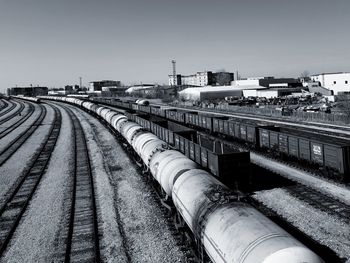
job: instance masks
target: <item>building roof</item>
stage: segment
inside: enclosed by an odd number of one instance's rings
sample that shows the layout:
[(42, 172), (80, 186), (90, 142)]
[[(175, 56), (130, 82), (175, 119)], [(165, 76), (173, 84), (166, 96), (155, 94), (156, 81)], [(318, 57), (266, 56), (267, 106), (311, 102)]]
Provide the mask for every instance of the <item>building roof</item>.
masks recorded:
[(350, 72), (334, 72), (332, 73), (327, 73), (313, 74), (309, 76), (312, 76), (327, 75), (344, 74), (350, 74)]
[(124, 91), (128, 93), (141, 90), (153, 89), (156, 86), (152, 85), (137, 85), (129, 87), (127, 90)]

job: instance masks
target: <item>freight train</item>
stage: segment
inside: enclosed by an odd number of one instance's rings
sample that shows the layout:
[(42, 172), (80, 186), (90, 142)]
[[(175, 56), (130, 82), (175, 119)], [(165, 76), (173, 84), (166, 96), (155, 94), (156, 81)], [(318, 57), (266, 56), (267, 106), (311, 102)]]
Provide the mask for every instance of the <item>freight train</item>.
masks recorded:
[(166, 143), (140, 125), (130, 120), (122, 113), (90, 102), (77, 99), (60, 97), (46, 97), (50, 99), (65, 101), (80, 107), (104, 120), (113, 129), (128, 143), (130, 148), (138, 155), (149, 172), (162, 189), (165, 195), (171, 198), (176, 209), (176, 217), (187, 224), (192, 233), (193, 238), (206, 252), (212, 262), (230, 262), (251, 263), (261, 262), (270, 263), (285, 262), (294, 263), (300, 262), (315, 263), (323, 262), (323, 260), (284, 230), (254, 208), (238, 199), (237, 194), (233, 192), (209, 173), (199, 168), (197, 164), (178, 151), (169, 149)]
[(134, 101), (123, 101), (118, 99), (98, 98), (94, 98), (94, 101), (111, 105), (125, 109), (149, 114), (165, 118), (169, 120), (184, 124), (207, 132), (213, 134), (227, 138), (241, 141), (258, 150), (267, 150), (274, 155), (283, 156), (320, 168), (325, 175), (340, 181), (346, 182), (350, 182), (350, 140), (341, 139), (330, 136), (322, 135), (302, 130), (272, 126), (268, 126), (258, 123), (237, 118), (233, 118), (211, 114), (204, 114), (192, 111), (175, 109), (167, 106), (147, 105), (140, 105)]
[(20, 99), (33, 102), (38, 103), (40, 103), (40, 98), (35, 97), (19, 96), (10, 96), (13, 98)]

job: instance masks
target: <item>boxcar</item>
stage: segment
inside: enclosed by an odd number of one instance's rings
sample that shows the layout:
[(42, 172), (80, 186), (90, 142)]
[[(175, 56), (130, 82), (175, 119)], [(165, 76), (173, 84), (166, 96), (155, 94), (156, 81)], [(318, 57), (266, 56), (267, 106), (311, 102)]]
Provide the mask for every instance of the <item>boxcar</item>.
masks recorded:
[(334, 175), (337, 175), (346, 181), (349, 181), (350, 148), (350, 141), (329, 136), (301, 130), (301, 131), (278, 127), (260, 127), (259, 130), (260, 147), (265, 148), (312, 163), (316, 164), (319, 166), (335, 171)]

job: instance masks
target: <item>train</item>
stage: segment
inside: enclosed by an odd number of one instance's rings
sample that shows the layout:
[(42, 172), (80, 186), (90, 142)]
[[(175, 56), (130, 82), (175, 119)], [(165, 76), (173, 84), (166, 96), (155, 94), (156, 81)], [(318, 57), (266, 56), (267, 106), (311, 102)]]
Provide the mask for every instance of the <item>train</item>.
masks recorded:
[(43, 97), (47, 99), (64, 101), (80, 107), (103, 120), (122, 138), (142, 161), (144, 167), (162, 190), (163, 195), (171, 199), (176, 210), (175, 218), (180, 218), (179, 223), (183, 222), (191, 231), (193, 238), (201, 247), (212, 262), (219, 263), (229, 262), (252, 263), (261, 262), (270, 263), (285, 262), (294, 263), (298, 262), (317, 263), (324, 262), (320, 257), (252, 206), (240, 200), (239, 195), (231, 190), (208, 172), (202, 169), (193, 161), (180, 152), (169, 148), (167, 143), (137, 123), (129, 120), (125, 114), (107, 107), (101, 106), (94, 103), (73, 98), (55, 97)]
[(140, 105), (134, 101), (125, 101), (113, 98), (92, 98), (95, 102), (108, 104), (117, 107), (157, 116), (202, 130), (210, 134), (239, 141), (247, 144), (248, 146), (260, 151), (267, 151), (275, 156), (280, 156), (294, 159), (298, 162), (307, 164), (318, 169), (326, 176), (342, 182), (350, 182), (350, 140), (336, 138), (331, 136), (322, 135), (308, 131), (269, 125), (246, 120), (240, 118), (216, 115), (211, 113), (205, 114), (189, 110), (181, 110), (173, 108), (169, 106), (149, 105)]
[(18, 99), (20, 99), (33, 102), (38, 103), (40, 103), (40, 101), (41, 103), (40, 98), (35, 97), (21, 96), (15, 96), (11, 95), (10, 97)]

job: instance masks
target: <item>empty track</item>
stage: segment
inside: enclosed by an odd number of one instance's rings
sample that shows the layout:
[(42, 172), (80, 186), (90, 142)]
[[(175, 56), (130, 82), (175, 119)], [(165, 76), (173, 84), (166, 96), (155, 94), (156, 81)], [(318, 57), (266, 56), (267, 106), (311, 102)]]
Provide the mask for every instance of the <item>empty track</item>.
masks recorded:
[[(0, 166), (6, 162), (24, 143), (33, 133), (39, 126), (42, 122), (46, 115), (47, 110), (44, 106), (40, 105), (40, 109), (41, 111), (37, 118), (35, 120), (28, 128), (20, 134), (3, 149), (0, 153)], [(57, 110), (55, 110), (55, 115), (57, 115)]]
[(8, 107), (9, 103), (7, 102), (5, 101), (7, 100), (2, 99), (1, 102), (2, 103), (0, 107), (0, 111), (7, 107)]
[(73, 184), (72, 200), (71, 207), (66, 251), (65, 256), (65, 262), (100, 262), (100, 253), (98, 231), (97, 213), (96, 209), (95, 196), (93, 181), (88, 150), (84, 132), (78, 119), (74, 113), (67, 107), (60, 104), (68, 113), (73, 123), (73, 139), (74, 141), (73, 145), (75, 154), (75, 164)]
[(30, 201), (34, 194), (36, 189), (39, 184), (44, 173), (56, 144), (60, 132), (61, 124), (61, 120), (62, 120), (60, 111), (55, 106), (54, 108), (55, 114), (54, 121), (45, 142), (24, 175), (19, 182), (10, 193), (5, 196), (5, 200), (0, 209), (0, 256), (2, 255), (11, 239)]
[[(0, 120), (0, 125), (6, 122), (14, 117), (23, 110), (25, 106), (23, 102), (17, 101), (15, 101), (19, 104), (19, 108), (15, 110), (12, 113), (5, 117)], [(7, 109), (0, 113), (0, 117), (1, 117), (12, 111), (16, 107), (16, 103), (12, 103), (14, 104)]]
[(12, 131), (14, 130), (28, 119), (34, 112), (35, 108), (32, 103), (28, 103), (29, 107), (29, 109), (27, 113), (21, 116), (21, 117), (18, 121), (11, 125), (10, 125), (4, 129), (5, 130), (0, 131), (0, 139), (4, 137)]
[(286, 188), (292, 195), (314, 207), (332, 215), (335, 215), (344, 220), (345, 222), (350, 223), (350, 206), (333, 198), (328, 196), (321, 192), (307, 187), (299, 184), (292, 186)]

